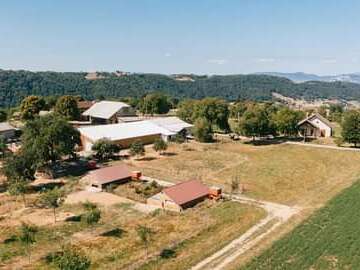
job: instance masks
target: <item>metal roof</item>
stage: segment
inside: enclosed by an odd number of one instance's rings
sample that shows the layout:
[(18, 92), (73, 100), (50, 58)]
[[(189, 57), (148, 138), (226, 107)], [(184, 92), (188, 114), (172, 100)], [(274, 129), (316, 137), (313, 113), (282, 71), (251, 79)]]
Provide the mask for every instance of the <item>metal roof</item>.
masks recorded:
[(131, 107), (127, 104), (122, 102), (108, 101), (101, 101), (96, 103), (83, 113), (82, 115), (87, 116), (89, 116), (104, 119), (109, 119), (121, 109), (127, 107)]
[(177, 204), (180, 205), (180, 206), (193, 201), (197, 199), (203, 198), (209, 194), (209, 189), (208, 187), (197, 180), (190, 180), (172, 186), (167, 188), (163, 189), (163, 192)]
[(0, 122), (0, 132), (3, 132), (12, 130), (16, 130), (16, 128), (11, 125), (7, 122)]
[(158, 117), (160, 118), (155, 118), (147, 120), (148, 121), (153, 123), (164, 128), (165, 128), (170, 131), (173, 132), (177, 133), (186, 128), (190, 128), (194, 126), (182, 120), (177, 117)]
[(148, 121), (137, 121), (139, 122), (134, 122), (113, 124), (92, 126), (78, 128), (81, 134), (94, 142), (98, 140), (103, 138), (107, 138), (112, 141), (116, 141), (125, 139), (134, 138), (153, 135), (164, 135), (168, 136), (171, 135), (175, 135), (175, 133), (154, 124)]

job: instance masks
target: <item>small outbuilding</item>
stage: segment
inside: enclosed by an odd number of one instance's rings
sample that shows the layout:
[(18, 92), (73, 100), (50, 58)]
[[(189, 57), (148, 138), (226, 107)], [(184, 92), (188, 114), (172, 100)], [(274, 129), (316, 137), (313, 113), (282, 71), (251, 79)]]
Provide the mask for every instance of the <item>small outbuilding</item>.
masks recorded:
[(300, 131), (301, 136), (306, 137), (314, 138), (321, 137), (331, 137), (333, 133), (333, 129), (332, 125), (329, 120), (328, 120), (316, 112), (298, 123), (298, 127)]
[(201, 182), (197, 180), (190, 180), (165, 188), (159, 193), (147, 199), (147, 204), (158, 206), (166, 210), (176, 211), (178, 212), (182, 211), (187, 208), (191, 207), (204, 200), (209, 197), (209, 188)]
[(118, 164), (120, 165), (111, 166), (98, 169), (90, 172), (89, 177), (91, 186), (94, 187), (98, 188), (102, 190), (106, 188), (107, 185), (114, 184), (119, 184), (127, 182), (131, 180), (132, 178), (132, 173), (128, 167), (124, 164)]

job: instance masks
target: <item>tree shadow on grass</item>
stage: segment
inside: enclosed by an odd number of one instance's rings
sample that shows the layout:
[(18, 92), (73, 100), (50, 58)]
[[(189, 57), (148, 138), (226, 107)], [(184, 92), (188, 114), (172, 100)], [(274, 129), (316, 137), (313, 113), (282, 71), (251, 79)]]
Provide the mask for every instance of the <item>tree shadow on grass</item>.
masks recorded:
[(262, 139), (258, 139), (244, 142), (244, 144), (254, 145), (255, 146), (262, 146), (275, 145), (282, 144), (288, 141), (299, 142), (303, 141), (303, 138), (295, 137), (275, 137), (277, 138)]
[(135, 160), (142, 161), (151, 161), (157, 159), (156, 157), (148, 156), (150, 157), (144, 157), (138, 158)]
[(160, 155), (162, 156), (176, 156), (177, 154), (178, 153), (170, 152), (165, 152)]

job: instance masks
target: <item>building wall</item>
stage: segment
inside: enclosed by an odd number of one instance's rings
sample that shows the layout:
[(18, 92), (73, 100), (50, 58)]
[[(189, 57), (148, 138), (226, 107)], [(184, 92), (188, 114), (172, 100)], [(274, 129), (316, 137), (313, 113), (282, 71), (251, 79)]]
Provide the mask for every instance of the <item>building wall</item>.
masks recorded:
[(161, 192), (152, 197), (147, 199), (147, 204), (148, 204), (160, 207), (166, 210), (178, 212), (182, 212), (182, 208), (173, 201), (165, 194), (162, 192)]
[(138, 140), (142, 142), (144, 144), (149, 144), (153, 143), (156, 139), (160, 138), (162, 136), (159, 134), (155, 135), (151, 135), (139, 137), (130, 138), (117, 141), (114, 142), (120, 145), (124, 148), (128, 148), (132, 143)]
[(189, 202), (181, 206), (177, 204), (166, 195), (165, 193), (161, 192), (150, 198), (146, 200), (148, 204), (157, 206), (162, 208), (166, 210), (180, 212), (185, 209), (188, 208), (192, 207), (201, 202), (205, 200), (208, 196), (209, 195), (204, 195), (204, 196), (195, 200)]
[[(127, 148), (134, 142), (138, 140), (139, 140), (144, 144), (149, 144), (153, 143), (156, 139), (160, 138), (162, 136), (159, 134), (157, 135), (153, 135), (138, 137), (131, 138), (122, 140), (114, 141), (113, 142), (120, 145), (123, 148)], [(87, 151), (91, 151), (91, 148), (94, 143), (93, 141), (83, 135), (80, 136), (80, 137), (82, 148), (82, 150)]]
[(80, 136), (81, 146), (82, 150), (85, 151), (91, 151), (91, 150), (93, 143), (90, 139), (85, 136), (81, 134)]
[(315, 117), (315, 118), (311, 120), (312, 123), (319, 127), (320, 131), (324, 131), (323, 132), (324, 137), (331, 137), (332, 135), (332, 131), (331, 127), (330, 127), (319, 119)]

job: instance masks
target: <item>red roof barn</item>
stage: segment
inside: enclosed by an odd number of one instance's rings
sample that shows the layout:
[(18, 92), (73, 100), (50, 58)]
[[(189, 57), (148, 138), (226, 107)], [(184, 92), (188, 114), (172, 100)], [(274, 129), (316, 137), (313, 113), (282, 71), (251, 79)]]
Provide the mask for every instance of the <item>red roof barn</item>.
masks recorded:
[(209, 188), (197, 180), (189, 180), (164, 189), (159, 193), (148, 199), (147, 203), (155, 205), (160, 206), (165, 209), (179, 211), (183, 210), (196, 204), (202, 201), (209, 196)]

